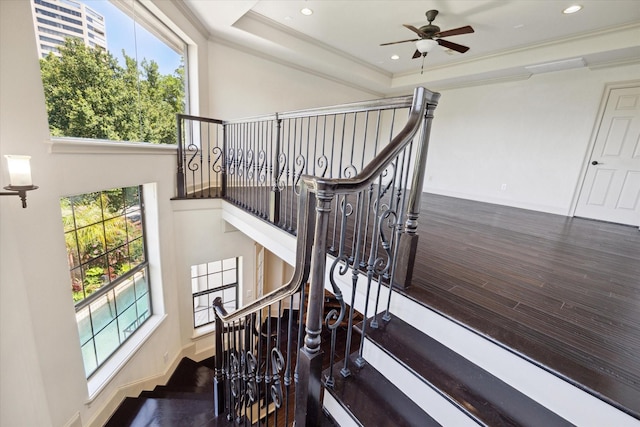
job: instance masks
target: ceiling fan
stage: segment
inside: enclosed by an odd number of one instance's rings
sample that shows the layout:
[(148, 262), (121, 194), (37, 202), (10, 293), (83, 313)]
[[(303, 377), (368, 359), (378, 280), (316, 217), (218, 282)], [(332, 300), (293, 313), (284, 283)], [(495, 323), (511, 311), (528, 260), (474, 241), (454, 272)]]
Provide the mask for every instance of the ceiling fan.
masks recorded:
[(422, 56), (423, 58), (437, 45), (462, 53), (464, 53), (469, 50), (469, 47), (441, 39), (444, 37), (473, 33), (474, 29), (470, 26), (466, 26), (444, 31), (440, 31), (440, 27), (432, 24), (439, 12), (438, 10), (430, 10), (426, 12), (428, 24), (419, 28), (406, 24), (402, 25), (417, 34), (419, 38), (380, 44), (383, 46), (408, 42), (416, 42), (416, 50), (412, 57), (414, 59)]

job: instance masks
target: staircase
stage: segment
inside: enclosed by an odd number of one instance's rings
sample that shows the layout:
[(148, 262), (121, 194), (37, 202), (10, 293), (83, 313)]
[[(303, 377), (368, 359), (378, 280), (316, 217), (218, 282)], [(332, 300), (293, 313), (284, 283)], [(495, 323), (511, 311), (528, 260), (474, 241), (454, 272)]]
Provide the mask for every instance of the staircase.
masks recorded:
[(155, 387), (153, 391), (144, 391), (137, 397), (126, 397), (105, 425), (105, 427), (122, 427), (129, 426), (133, 427), (152, 426), (163, 427), (176, 426), (203, 427), (230, 426), (234, 425), (223, 417), (215, 418), (213, 404), (213, 359), (207, 359), (201, 362), (196, 362), (188, 358), (183, 358), (170, 378), (166, 385)]
[[(218, 129), (200, 134), (221, 133), (226, 138), (201, 141), (200, 155), (188, 142), (195, 134), (190, 119), (202, 124), (207, 120), (188, 116), (180, 127), (177, 181), (179, 199), (194, 197), (223, 197), (223, 219), (296, 268), (290, 282), (228, 314), (219, 300), (213, 303), (216, 319), (215, 360), (207, 367), (185, 360), (172, 378), (175, 384), (186, 378), (189, 389), (161, 388), (124, 401), (121, 407), (133, 410), (120, 418), (118, 410), (107, 425), (134, 426), (292, 425), (295, 418), (297, 427), (327, 425), (352, 426), (603, 426), (638, 426), (637, 420), (488, 338), (412, 299), (400, 289), (388, 290), (390, 281), (401, 287), (410, 284), (430, 128), (439, 95), (416, 89), (405, 126), (386, 144), (378, 144), (379, 129), (393, 130), (397, 108), (409, 107), (404, 99), (277, 114), (256, 120), (230, 122), (214, 121)], [(363, 153), (342, 158), (346, 140), (354, 139), (363, 138)], [(299, 317), (282, 315), (287, 307), (294, 307), (294, 301), (305, 301)], [(191, 165), (205, 151), (218, 154), (211, 164)], [(374, 156), (369, 160), (367, 149), (374, 133)], [(263, 415), (251, 416), (255, 405), (264, 405)], [(200, 170), (214, 171), (214, 179), (196, 174)], [(383, 109), (393, 116), (388, 126), (382, 118)], [(214, 187), (221, 191), (205, 196), (203, 191)], [(202, 389), (201, 378), (214, 385)], [(342, 141), (333, 141), (336, 134), (342, 134)], [(302, 154), (301, 146), (314, 148)], [(175, 408), (176, 403), (190, 409)]]
[(500, 426), (569, 426), (573, 425), (522, 393), (400, 319), (385, 320), (378, 316), (378, 328), (370, 329), (366, 336), (364, 353), (367, 363), (361, 368), (355, 368), (350, 377), (337, 380), (334, 388), (325, 390), (324, 405), (341, 426), (432, 426), (445, 425), (458, 426), (477, 425)]

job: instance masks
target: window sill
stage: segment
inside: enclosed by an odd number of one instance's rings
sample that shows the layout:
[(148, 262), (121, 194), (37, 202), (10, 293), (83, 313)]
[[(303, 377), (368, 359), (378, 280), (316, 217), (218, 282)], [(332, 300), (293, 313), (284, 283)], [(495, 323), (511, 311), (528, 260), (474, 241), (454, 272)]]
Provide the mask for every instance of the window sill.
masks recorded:
[(55, 154), (155, 154), (161, 154), (175, 155), (177, 149), (177, 145), (154, 144), (143, 142), (130, 142), (89, 139), (64, 137), (65, 138), (52, 138), (46, 142), (50, 145), (49, 152)]
[(104, 365), (99, 368), (87, 382), (89, 398), (87, 404), (91, 403), (115, 377), (131, 358), (144, 344), (167, 317), (165, 313), (164, 315), (153, 315), (141, 326), (137, 329), (135, 334), (128, 339)]
[(210, 324), (199, 327), (196, 329), (194, 329), (191, 339), (196, 340), (209, 335), (213, 334), (215, 331), (215, 322)]

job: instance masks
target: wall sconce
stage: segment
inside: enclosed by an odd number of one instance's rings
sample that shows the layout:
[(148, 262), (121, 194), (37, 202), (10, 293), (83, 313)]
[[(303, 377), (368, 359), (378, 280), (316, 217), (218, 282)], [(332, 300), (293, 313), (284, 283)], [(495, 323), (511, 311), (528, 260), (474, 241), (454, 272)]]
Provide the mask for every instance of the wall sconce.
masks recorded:
[(7, 160), (8, 170), (10, 177), (10, 185), (3, 188), (10, 191), (8, 192), (0, 192), (0, 196), (15, 195), (19, 196), (22, 201), (22, 207), (27, 208), (26, 197), (26, 192), (28, 191), (37, 189), (39, 187), (33, 185), (31, 177), (30, 160), (31, 156), (17, 155), (4, 155)]

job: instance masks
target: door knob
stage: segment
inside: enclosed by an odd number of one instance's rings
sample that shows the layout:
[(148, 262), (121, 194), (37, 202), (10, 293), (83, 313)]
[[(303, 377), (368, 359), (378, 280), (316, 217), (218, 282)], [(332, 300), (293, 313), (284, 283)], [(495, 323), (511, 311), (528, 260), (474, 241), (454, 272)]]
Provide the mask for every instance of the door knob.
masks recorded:
[(597, 161), (595, 160), (591, 162), (592, 165), (596, 165), (601, 164)]

